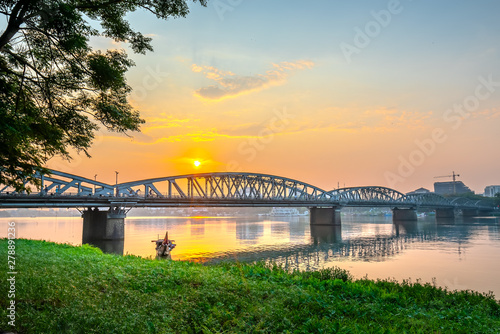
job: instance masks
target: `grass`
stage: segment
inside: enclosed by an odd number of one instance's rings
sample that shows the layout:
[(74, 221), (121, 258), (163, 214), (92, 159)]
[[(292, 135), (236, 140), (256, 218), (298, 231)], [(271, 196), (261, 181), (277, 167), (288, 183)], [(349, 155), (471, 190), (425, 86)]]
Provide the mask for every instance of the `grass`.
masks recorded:
[[(426, 284), (404, 282), (400, 284), (388, 281), (353, 280), (349, 273), (339, 268), (327, 269), (316, 272), (288, 272), (275, 265), (230, 263), (208, 266), (188, 262), (148, 260), (133, 256), (109, 255), (87, 245), (76, 247), (41, 241), (16, 240), (16, 327), (12, 328), (7, 324), (8, 284), (0, 284), (0, 330), (30, 333), (279, 333), (500, 333), (500, 304), (493, 296), (470, 291), (452, 292)], [(0, 243), (0, 280), (6, 282), (7, 242), (4, 238)]]

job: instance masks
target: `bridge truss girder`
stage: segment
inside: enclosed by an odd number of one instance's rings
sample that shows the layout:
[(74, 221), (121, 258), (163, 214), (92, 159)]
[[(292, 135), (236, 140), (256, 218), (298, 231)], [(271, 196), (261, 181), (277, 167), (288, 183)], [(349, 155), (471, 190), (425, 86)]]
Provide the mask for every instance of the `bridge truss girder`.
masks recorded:
[[(229, 199), (247, 200), (294, 201), (316, 201), (320, 200), (327, 201), (331, 198), (326, 191), (314, 186), (295, 180), (271, 175), (247, 173), (204, 173), (152, 179), (125, 183), (117, 185), (123, 195), (138, 194), (143, 189), (143, 197), (152, 197), (190, 199), (220, 200)], [(158, 189), (164, 189), (163, 193)]]
[[(36, 173), (35, 177), (39, 179), (41, 183), (38, 192), (39, 195), (66, 195), (87, 196), (94, 195), (111, 196), (113, 195), (114, 187), (105, 183), (100, 182), (72, 174), (54, 170), (50, 170), (50, 172), (46, 174)], [(8, 193), (13, 194), (17, 193), (13, 190), (6, 186), (1, 188), (0, 189), (0, 196)]]
[(450, 201), (450, 200), (438, 194), (432, 193), (426, 193), (424, 194), (406, 195), (408, 201), (414, 202), (417, 207), (432, 208), (452, 208), (455, 206)]
[[(25, 207), (49, 206), (56, 207), (75, 207), (106, 206), (118, 197), (128, 202), (133, 202), (138, 206), (297, 206), (324, 207), (363, 206), (385, 206), (395, 208), (445, 208), (491, 210), (491, 206), (480, 201), (461, 198), (450, 199), (433, 193), (406, 195), (393, 189), (377, 186), (341, 188), (327, 192), (315, 186), (296, 180), (267, 174), (247, 173), (204, 173), (148, 179), (111, 185), (75, 175), (53, 170), (46, 174), (35, 174), (42, 184), (36, 200), (32, 194), (23, 199), (23, 194), (18, 194), (6, 187), (0, 187), (0, 206)], [(53, 202), (46, 197), (54, 195), (59, 199)]]
[(385, 204), (388, 206), (414, 205), (406, 201), (406, 195), (403, 194), (393, 189), (379, 186), (374, 187), (356, 187), (342, 188), (330, 191), (331, 196), (337, 200), (342, 206), (364, 206)]

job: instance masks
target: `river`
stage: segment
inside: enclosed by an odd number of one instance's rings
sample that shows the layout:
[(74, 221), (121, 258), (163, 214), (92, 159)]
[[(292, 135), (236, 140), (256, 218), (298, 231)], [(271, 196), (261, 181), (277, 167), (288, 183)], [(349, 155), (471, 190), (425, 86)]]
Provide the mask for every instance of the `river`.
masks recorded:
[[(465, 219), (459, 218), (450, 221), (436, 222), (434, 217), (419, 218), (418, 222), (392, 223), (392, 217), (374, 216), (342, 216), (342, 227), (310, 226), (308, 217), (273, 217), (252, 214), (245, 216), (223, 217), (218, 216), (178, 217), (164, 216), (160, 217), (127, 217), (125, 225), (125, 240), (121, 242), (111, 242), (96, 244), (107, 252), (151, 257), (155, 255), (153, 240), (162, 238), (166, 230), (177, 246), (172, 253), (172, 259), (210, 263), (228, 260), (233, 261), (271, 260), (282, 264), (288, 268), (311, 270), (335, 266), (347, 269), (357, 278), (408, 280), (434, 283), (452, 290), (472, 289), (481, 292), (492, 292), (500, 300), (500, 227), (499, 218), (491, 217)], [(17, 238), (38, 239), (78, 245), (82, 244), (82, 219), (78, 217), (12, 217), (0, 219), (0, 237), (6, 238), (8, 223), (15, 221)]]

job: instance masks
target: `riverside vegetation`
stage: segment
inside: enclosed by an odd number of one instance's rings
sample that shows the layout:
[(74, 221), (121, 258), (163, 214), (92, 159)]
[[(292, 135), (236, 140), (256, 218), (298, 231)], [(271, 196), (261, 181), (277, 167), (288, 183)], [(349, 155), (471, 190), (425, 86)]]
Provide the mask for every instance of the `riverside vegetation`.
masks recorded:
[(254, 264), (230, 263), (206, 266), (192, 262), (150, 260), (138, 257), (103, 254), (99, 249), (86, 245), (78, 247), (35, 240), (16, 240), (16, 328), (7, 326), (8, 288), (6, 283), (7, 261), (7, 240), (0, 239), (1, 266), (0, 330), (24, 333), (263, 333), (500, 333), (500, 305), (493, 295), (467, 291), (451, 291), (428, 284), (405, 282), (354, 280), (348, 272), (338, 268), (326, 269), (314, 272), (289, 272), (276, 265), (260, 263)]

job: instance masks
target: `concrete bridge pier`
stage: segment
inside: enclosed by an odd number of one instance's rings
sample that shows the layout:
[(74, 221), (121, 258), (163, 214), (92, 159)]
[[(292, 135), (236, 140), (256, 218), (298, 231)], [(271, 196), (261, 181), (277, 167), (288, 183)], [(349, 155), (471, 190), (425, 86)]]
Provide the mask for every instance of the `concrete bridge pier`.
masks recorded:
[(478, 215), (478, 210), (476, 209), (462, 209), (462, 216), (465, 217), (474, 217)]
[(444, 208), (442, 209), (436, 209), (436, 218), (439, 219), (446, 218), (444, 219), (455, 218), (454, 209), (450, 208)]
[(310, 225), (323, 225), (340, 226), (341, 224), (340, 207), (326, 207), (328, 208), (320, 207), (309, 207), (310, 215)]
[(97, 208), (85, 210), (82, 215), (83, 221), (83, 240), (124, 240), (124, 222), (126, 215), (125, 211), (117, 207), (114, 208), (110, 208), (109, 211), (99, 211)]
[(399, 220), (401, 221), (393, 221), (393, 225), (395, 229), (396, 235), (398, 238), (400, 235), (400, 233), (415, 235), (419, 233), (419, 225), (417, 220), (409, 220), (405, 221)]
[(393, 222), (404, 221), (417, 221), (417, 217), (416, 210), (413, 208), (395, 208), (391, 210), (393, 211)]

